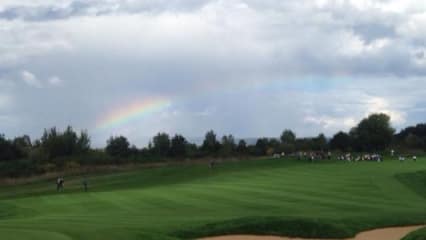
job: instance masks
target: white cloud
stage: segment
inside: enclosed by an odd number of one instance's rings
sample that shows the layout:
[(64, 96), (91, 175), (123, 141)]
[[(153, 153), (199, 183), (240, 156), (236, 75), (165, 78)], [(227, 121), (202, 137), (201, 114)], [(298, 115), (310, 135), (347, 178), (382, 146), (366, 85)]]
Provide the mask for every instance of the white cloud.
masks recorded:
[(21, 72), (21, 77), (24, 82), (29, 86), (38, 88), (42, 88), (43, 86), (42, 82), (32, 73), (26, 70), (25, 70)]
[(51, 24), (29, 23), (18, 21), (8, 21), (0, 20), (0, 67), (5, 68), (10, 68), (18, 66), (25, 63), (33, 58), (44, 56), (51, 53), (58, 52), (68, 52), (72, 50), (72, 47), (61, 30), (57, 29), (62, 24)]
[(405, 113), (394, 108), (392, 106), (386, 99), (379, 97), (372, 97), (366, 100), (367, 107), (367, 110), (365, 116), (366, 116), (373, 113), (384, 113), (390, 116), (391, 120), (394, 124), (401, 125), (405, 123), (406, 121), (406, 113)]
[(322, 116), (307, 116), (302, 120), (306, 123), (317, 124), (320, 128), (330, 131), (330, 130), (334, 131), (339, 130), (347, 130), (356, 125), (356, 121), (354, 118), (350, 117), (346, 117), (338, 118), (340, 117)]
[(63, 84), (63, 80), (57, 76), (53, 76), (48, 79), (48, 83), (53, 86), (59, 86)]

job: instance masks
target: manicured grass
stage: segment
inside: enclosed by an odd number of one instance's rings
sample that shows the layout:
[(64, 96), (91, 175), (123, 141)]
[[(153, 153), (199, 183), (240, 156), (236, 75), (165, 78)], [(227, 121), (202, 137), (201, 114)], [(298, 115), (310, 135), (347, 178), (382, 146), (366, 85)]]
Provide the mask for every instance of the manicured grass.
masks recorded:
[(0, 187), (0, 239), (80, 239), (84, 240), (149, 239), (178, 239), (232, 233), (280, 234), (294, 236), (321, 237), (340, 237), (353, 235), (361, 230), (385, 226), (426, 223), (426, 201), (420, 188), (426, 172), (426, 159), (422, 158), (415, 162), (400, 163), (396, 161), (351, 163), (337, 162), (310, 163), (292, 160), (274, 159), (224, 163), (211, 170), (205, 165), (175, 166), (93, 176), (88, 176), (90, 192), (82, 192), (82, 176), (65, 177), (65, 192), (56, 193), (54, 181), (40, 181), (30, 184)]
[(398, 180), (405, 184), (406, 186), (425, 198), (426, 198), (426, 171), (415, 171), (417, 172), (405, 173), (397, 174), (396, 176)]

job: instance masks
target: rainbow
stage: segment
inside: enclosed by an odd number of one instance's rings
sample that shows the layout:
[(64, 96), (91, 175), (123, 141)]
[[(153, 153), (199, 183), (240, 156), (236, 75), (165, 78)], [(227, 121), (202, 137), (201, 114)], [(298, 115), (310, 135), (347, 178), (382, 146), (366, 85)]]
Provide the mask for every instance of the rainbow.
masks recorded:
[(96, 125), (96, 129), (102, 130), (104, 129), (108, 129), (123, 125), (131, 121), (135, 120), (140, 119), (149, 115), (160, 111), (167, 108), (171, 105), (170, 101), (163, 99), (148, 99), (148, 100), (132, 102), (133, 103), (128, 104), (123, 107), (109, 112), (97, 120)]

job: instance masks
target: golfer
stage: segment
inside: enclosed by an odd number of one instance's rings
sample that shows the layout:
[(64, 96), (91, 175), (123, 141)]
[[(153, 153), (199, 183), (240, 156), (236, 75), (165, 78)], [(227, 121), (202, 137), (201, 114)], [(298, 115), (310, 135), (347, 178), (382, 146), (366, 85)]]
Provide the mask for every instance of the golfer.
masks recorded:
[(64, 179), (60, 177), (57, 179), (56, 185), (57, 183), (57, 191), (60, 192), (58, 191), (63, 190)]
[(82, 182), (85, 193), (86, 192), (88, 191), (88, 182), (86, 178), (82, 181)]

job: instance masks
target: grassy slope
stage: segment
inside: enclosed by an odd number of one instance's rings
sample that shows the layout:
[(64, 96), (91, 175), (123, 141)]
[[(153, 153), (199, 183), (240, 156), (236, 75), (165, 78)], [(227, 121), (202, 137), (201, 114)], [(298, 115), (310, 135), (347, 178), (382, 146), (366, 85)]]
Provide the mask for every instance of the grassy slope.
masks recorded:
[[(409, 188), (410, 188), (426, 199), (426, 171), (415, 171), (417, 172), (408, 173), (404, 173), (396, 175), (397, 179), (398, 179), (402, 182)], [(426, 228), (424, 228), (409, 234), (406, 238), (405, 236), (404, 240), (426, 240)]]
[(421, 229), (409, 234), (409, 235), (403, 238), (403, 240), (426, 240), (426, 228), (423, 228)]
[(396, 176), (398, 180), (399, 180), (406, 185), (406, 186), (425, 198), (426, 198), (426, 171), (424, 170), (422, 171), (418, 171), (414, 172), (397, 174)]
[(101, 240), (118, 239), (175, 239), (179, 237), (194, 237), (206, 234), (217, 234), (241, 231), (263, 233), (299, 234), (300, 229), (309, 229), (309, 236), (325, 235), (316, 227), (319, 222), (325, 224), (322, 228), (330, 229), (328, 233), (337, 236), (350, 235), (362, 229), (373, 228), (377, 226), (422, 223), (426, 221), (425, 198), (408, 188), (394, 176), (406, 173), (426, 170), (426, 159), (419, 159), (417, 163), (389, 161), (382, 163), (320, 163), (313, 164), (284, 160), (263, 160), (224, 164), (212, 170), (203, 165), (170, 167), (135, 171), (110, 175), (92, 176), (89, 179), (91, 191), (86, 193), (81, 192), (81, 177), (66, 178), (66, 192), (58, 194), (54, 190), (54, 182), (42, 181), (36, 183), (18, 186), (0, 187), (0, 235), (6, 239), (80, 239)]

